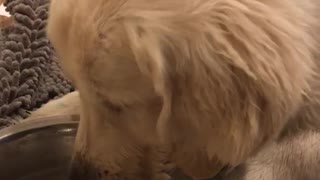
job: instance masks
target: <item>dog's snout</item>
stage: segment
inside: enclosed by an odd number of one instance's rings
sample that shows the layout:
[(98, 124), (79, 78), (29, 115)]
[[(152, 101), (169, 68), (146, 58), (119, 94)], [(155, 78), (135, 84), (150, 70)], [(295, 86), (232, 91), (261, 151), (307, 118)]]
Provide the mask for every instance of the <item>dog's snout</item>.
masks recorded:
[(78, 154), (76, 155), (75, 155), (71, 163), (71, 165), (69, 175), (69, 180), (97, 180), (101, 179), (101, 177), (99, 171), (94, 165), (80, 155)]

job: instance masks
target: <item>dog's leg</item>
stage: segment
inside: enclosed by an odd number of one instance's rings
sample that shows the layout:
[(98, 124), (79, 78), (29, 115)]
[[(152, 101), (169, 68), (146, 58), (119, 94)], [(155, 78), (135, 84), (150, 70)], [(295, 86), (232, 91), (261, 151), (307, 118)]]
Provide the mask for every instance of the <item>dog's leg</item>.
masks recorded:
[(320, 158), (320, 132), (302, 132), (301, 134), (291, 137), (284, 139), (280, 142), (272, 144), (272, 145), (265, 149), (256, 156), (246, 162), (229, 173), (225, 175), (215, 179), (216, 180), (263, 180), (309, 180), (320, 179), (320, 164), (319, 166)]
[(51, 117), (55, 116), (80, 114), (80, 102), (79, 93), (76, 91), (68, 94), (58, 99), (49, 101), (49, 102), (45, 104), (40, 108), (32, 112), (31, 113), (31, 114), (27, 120), (35, 119), (36, 118)]

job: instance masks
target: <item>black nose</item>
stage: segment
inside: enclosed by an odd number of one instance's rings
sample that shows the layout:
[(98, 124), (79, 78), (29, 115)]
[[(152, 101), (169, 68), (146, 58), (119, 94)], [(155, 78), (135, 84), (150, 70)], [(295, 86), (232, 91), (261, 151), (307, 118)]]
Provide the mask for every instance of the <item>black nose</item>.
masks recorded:
[(99, 170), (92, 165), (89, 161), (85, 160), (85, 158), (79, 154), (76, 154), (73, 159), (71, 163), (71, 165), (69, 175), (69, 180), (97, 180), (101, 179), (99, 172)]

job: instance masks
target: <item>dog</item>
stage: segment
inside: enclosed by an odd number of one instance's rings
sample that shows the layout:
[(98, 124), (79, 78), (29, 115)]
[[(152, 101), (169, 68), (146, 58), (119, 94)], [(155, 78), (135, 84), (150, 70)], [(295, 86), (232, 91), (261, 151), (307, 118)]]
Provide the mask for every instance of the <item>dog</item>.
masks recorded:
[[(319, 178), (320, 167), (318, 163), (320, 159), (319, 153), (320, 151), (320, 133), (313, 131), (301, 131), (301, 132), (289, 135), (277, 142), (273, 142), (263, 149), (256, 155), (246, 161), (235, 168), (226, 172), (220, 174), (212, 180), (257, 180), (255, 179), (264, 180), (313, 180)], [(51, 101), (32, 113), (28, 119), (32, 119), (44, 117), (49, 117), (61, 115), (69, 115), (80, 114), (79, 109), (80, 99), (79, 94), (76, 90), (75, 92), (70, 93), (59, 99)]]
[[(319, 37), (316, 36), (319, 31), (319, 18), (320, 3), (316, 0), (208, 0), (182, 0), (178, 1), (166, 0), (69, 0), (63, 1), (51, 0), (47, 30), (47, 34), (59, 56), (61, 65), (67, 77), (72, 81), (79, 93), (81, 118), (75, 146), (75, 153), (72, 164), (71, 179), (163, 179), (170, 178), (162, 173), (163, 166), (168, 159), (187, 175), (195, 180), (214, 177), (226, 167), (240, 167), (244, 164), (251, 168), (250, 159), (258, 158), (261, 153), (288, 149), (285, 142), (297, 145), (312, 133), (316, 134), (319, 129), (319, 87), (318, 76), (319, 64), (318, 59)], [(283, 174), (282, 179), (292, 179), (287, 172)], [(286, 155), (293, 156), (289, 151), (284, 151)], [(265, 175), (263, 179), (268, 180), (270, 176)], [(261, 176), (250, 176), (254, 179)]]

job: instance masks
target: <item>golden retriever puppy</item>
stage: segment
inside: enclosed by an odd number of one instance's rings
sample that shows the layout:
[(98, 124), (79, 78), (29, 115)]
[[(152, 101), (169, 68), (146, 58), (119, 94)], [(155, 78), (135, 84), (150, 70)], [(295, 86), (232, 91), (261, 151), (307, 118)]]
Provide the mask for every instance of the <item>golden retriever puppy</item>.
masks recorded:
[[(320, 175), (320, 167), (318, 162), (320, 161), (320, 133), (315, 131), (311, 131), (304, 128), (298, 133), (291, 133), (278, 140), (280, 141), (273, 142), (264, 148), (256, 155), (250, 158), (245, 162), (233, 169), (225, 169), (228, 171), (222, 171), (214, 180), (261, 180), (310, 180), (319, 179)], [(35, 117), (47, 117), (64, 114), (77, 114), (79, 109), (79, 92), (74, 92), (68, 94), (61, 98), (56, 100), (53, 100), (32, 113), (30, 117), (32, 119)], [(156, 161), (158, 159), (151, 159), (152, 161)], [(314, 127), (320, 127), (315, 125)]]
[(62, 68), (79, 91), (81, 107), (81, 119), (76, 142), (72, 179), (149, 179), (161, 177), (161, 164), (167, 157), (192, 179), (204, 179), (214, 176), (225, 166), (237, 166), (280, 137), (296, 132), (296, 127), (303, 128), (316, 124), (317, 118), (308, 112), (315, 112), (318, 106), (317, 73), (318, 68), (315, 56), (318, 40), (315, 36), (318, 29), (319, 19), (317, 15), (319, 4), (316, 0), (209, 0), (66, 0), (62, 1), (52, 0), (48, 25), (48, 36), (61, 59)]

